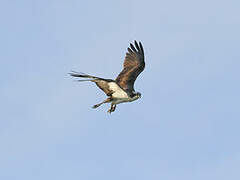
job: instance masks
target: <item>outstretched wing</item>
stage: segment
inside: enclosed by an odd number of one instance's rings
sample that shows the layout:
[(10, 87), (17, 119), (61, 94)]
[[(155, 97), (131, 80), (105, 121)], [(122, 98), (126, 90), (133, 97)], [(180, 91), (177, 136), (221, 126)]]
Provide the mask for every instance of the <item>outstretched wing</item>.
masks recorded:
[(95, 82), (98, 87), (103, 91), (104, 91), (107, 96), (111, 96), (114, 92), (111, 88), (109, 84), (111, 82), (108, 81), (96, 79), (97, 80), (93, 80), (91, 81)]
[(84, 79), (76, 80), (80, 82), (83, 81), (90, 81), (95, 82), (98, 87), (103, 91), (104, 91), (107, 96), (111, 96), (114, 92), (112, 88), (111, 90), (110, 84), (111, 82), (115, 82), (114, 80), (110, 79), (106, 79), (90, 75), (83, 73), (72, 71), (73, 72), (69, 73), (71, 76), (81, 78), (86, 78)]
[(134, 91), (134, 83), (139, 74), (143, 71), (145, 66), (144, 57), (144, 51), (141, 42), (139, 42), (139, 45), (135, 40), (135, 48), (130, 42), (130, 48), (128, 48), (128, 52), (126, 54), (123, 66), (123, 69), (116, 79), (117, 84), (123, 89), (128, 92), (130, 92)]

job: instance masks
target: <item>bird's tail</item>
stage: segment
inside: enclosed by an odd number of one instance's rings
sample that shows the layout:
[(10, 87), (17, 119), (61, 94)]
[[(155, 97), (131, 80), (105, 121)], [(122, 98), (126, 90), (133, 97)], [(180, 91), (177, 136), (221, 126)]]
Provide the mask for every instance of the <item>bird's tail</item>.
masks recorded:
[(97, 80), (101, 80), (103, 79), (95, 76), (93, 76), (80, 72), (78, 72), (72, 71), (68, 74), (74, 77), (87, 78), (89, 79), (81, 79), (76, 81), (81, 81), (79, 82), (84, 81), (90, 81)]

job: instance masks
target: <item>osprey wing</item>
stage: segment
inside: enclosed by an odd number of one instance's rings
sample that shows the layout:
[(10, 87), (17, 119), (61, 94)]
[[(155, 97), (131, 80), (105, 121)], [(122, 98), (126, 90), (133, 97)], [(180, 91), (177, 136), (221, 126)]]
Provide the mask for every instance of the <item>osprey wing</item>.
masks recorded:
[(110, 87), (110, 83), (115, 81), (111, 79), (106, 79), (90, 75), (83, 73), (81, 73), (73, 71), (72, 72), (68, 74), (72, 75), (70, 76), (82, 78), (87, 78), (85, 79), (81, 79), (76, 81), (90, 81), (95, 82), (98, 87), (108, 96), (111, 96), (114, 92), (112, 88)]
[(93, 80), (93, 82), (95, 82), (98, 87), (103, 91), (104, 91), (107, 96), (111, 96), (114, 92), (111, 88), (110, 86), (110, 82), (111, 82), (113, 81), (108, 82), (110, 81), (102, 80)]
[(145, 67), (144, 56), (144, 51), (141, 42), (139, 42), (139, 45), (135, 40), (135, 48), (130, 42), (130, 48), (128, 48), (128, 52), (126, 54), (123, 66), (123, 70), (120, 73), (116, 79), (117, 84), (123, 89), (128, 92), (130, 92), (134, 91), (134, 83), (139, 74), (143, 71)]

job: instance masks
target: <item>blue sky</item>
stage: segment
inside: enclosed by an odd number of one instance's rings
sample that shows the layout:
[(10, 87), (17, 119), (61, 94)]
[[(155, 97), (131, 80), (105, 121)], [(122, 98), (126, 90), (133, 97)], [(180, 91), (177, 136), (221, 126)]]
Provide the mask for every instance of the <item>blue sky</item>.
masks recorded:
[[(240, 146), (239, 141), (240, 113), (239, 109), (240, 75), (239, 69), (240, 63), (239, 42), (240, 22), (239, 1), (204, 0), (200, 1), (176, 0), (165, 1), (141, 0), (102, 1), (52, 0), (31, 1), (3, 0), (0, 4), (0, 48), (1, 82), (0, 89), (1, 107), (0, 122), (0, 179), (9, 180), (21, 179), (28, 180), (68, 179), (109, 180), (135, 179), (142, 180), (203, 180), (236, 180), (240, 179)], [(127, 46), (135, 39), (141, 41), (145, 49), (146, 68), (136, 81), (135, 89), (143, 94), (141, 99), (131, 103), (118, 105), (116, 111), (110, 115), (106, 112), (110, 105), (104, 105), (95, 110), (91, 106), (102, 101), (106, 97), (94, 84), (74, 82), (67, 74), (71, 69), (107, 78), (115, 78), (121, 70)]]

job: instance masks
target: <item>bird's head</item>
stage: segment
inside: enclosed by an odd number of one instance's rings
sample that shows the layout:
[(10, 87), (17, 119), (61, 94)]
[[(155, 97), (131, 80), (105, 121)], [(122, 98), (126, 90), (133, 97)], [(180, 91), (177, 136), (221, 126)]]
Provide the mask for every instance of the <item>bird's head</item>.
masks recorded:
[(133, 99), (131, 100), (136, 100), (140, 98), (141, 98), (141, 93), (139, 92), (135, 92), (133, 93), (131, 98)]
[(138, 98), (141, 98), (141, 93), (140, 92), (136, 92), (135, 96)]

